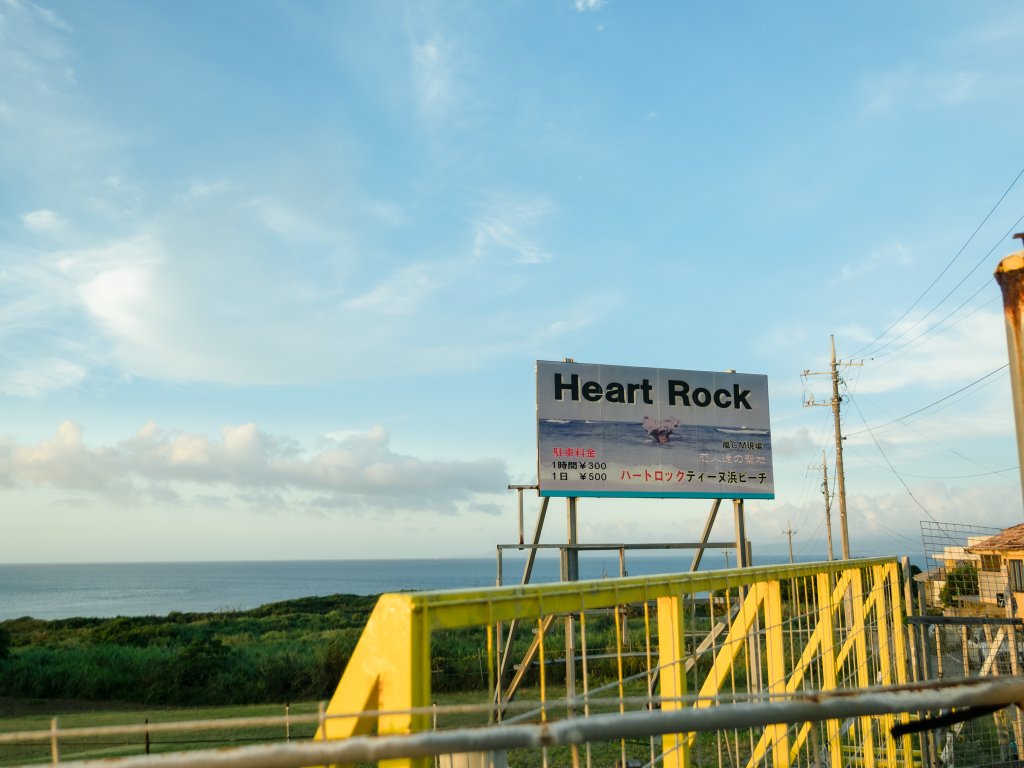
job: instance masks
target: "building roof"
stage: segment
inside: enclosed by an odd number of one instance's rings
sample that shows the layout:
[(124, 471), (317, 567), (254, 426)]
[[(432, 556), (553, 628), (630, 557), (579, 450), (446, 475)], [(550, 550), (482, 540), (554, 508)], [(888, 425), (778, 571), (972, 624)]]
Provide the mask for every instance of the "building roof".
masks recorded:
[(1024, 550), (1024, 523), (1004, 529), (998, 534), (987, 538), (967, 548), (967, 551), (975, 553), (986, 552), (993, 552), (1015, 550)]

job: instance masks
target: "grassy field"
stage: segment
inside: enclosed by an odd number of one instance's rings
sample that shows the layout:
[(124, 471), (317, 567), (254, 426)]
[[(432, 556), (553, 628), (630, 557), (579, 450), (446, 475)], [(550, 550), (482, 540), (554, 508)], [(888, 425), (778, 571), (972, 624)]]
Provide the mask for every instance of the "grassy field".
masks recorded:
[[(91, 704), (87, 702), (36, 700), (12, 702), (2, 702), (4, 715), (0, 720), (0, 738), (4, 734), (49, 730), (55, 716), (60, 730), (108, 726), (136, 726), (144, 730), (131, 734), (84, 736), (71, 733), (59, 740), (60, 760), (78, 760), (139, 755), (147, 753), (147, 736), (144, 726), (200, 720), (268, 717), (285, 718), (285, 706), (262, 705), (184, 708), (144, 708), (132, 705)], [(274, 726), (233, 727), (223, 730), (184, 729), (167, 733), (150, 731), (148, 737), (149, 753), (226, 747), (309, 739), (315, 731), (315, 722), (286, 724), (282, 721)], [(0, 743), (0, 766), (51, 762), (50, 740), (19, 739), (16, 743)], [(316, 715), (318, 706), (316, 702), (303, 702), (288, 706), (289, 718)]]
[[(112, 706), (101, 704), (102, 709), (92, 709), (91, 703), (43, 700), (14, 702), (0, 700), (4, 715), (0, 719), (0, 735), (30, 731), (48, 732), (53, 716), (57, 718), (60, 730), (104, 726), (144, 726), (199, 720), (269, 717), (284, 718), (283, 706), (265, 705), (188, 708), (144, 708), (131, 705)], [(308, 740), (314, 735), (316, 722), (290, 724), (287, 734), (283, 722), (272, 726), (235, 727), (217, 731), (186, 729), (169, 733), (149, 733), (149, 753), (246, 746), (253, 744)], [(125, 757), (145, 754), (147, 750), (145, 731), (114, 736), (84, 736), (71, 733), (59, 740), (61, 761)], [(0, 744), (0, 767), (50, 763), (52, 758), (49, 737)], [(611, 766), (620, 760), (624, 747), (628, 759), (650, 760), (650, 744), (644, 740), (630, 740), (624, 746), (619, 742), (594, 743), (590, 748), (594, 765)], [(507, 755), (510, 768), (532, 768), (543, 763), (541, 752), (534, 750), (514, 750)], [(439, 728), (470, 727), (487, 723), (485, 714), (461, 714), (441, 719)], [(288, 706), (290, 717), (315, 716), (318, 710), (317, 702), (303, 702)], [(557, 747), (549, 750), (548, 757), (551, 764), (567, 765), (572, 763), (571, 747)], [(468, 703), (465, 695), (452, 694), (438, 697), (439, 706)], [(537, 695), (538, 691), (524, 691), (524, 700)], [(585, 758), (586, 746), (580, 746), (580, 755)]]
[[(281, 602), (249, 611), (105, 619), (38, 620), (26, 618), (0, 622), (0, 734), (48, 730), (55, 716), (61, 729), (133, 724), (139, 728), (134, 734), (102, 735), (69, 734), (59, 740), (61, 760), (78, 760), (219, 747), (311, 738), (316, 722), (292, 723), (286, 734), (284, 701), (304, 702), (290, 706), (290, 716), (315, 715), (319, 702), (330, 698), (377, 598), (336, 595)], [(431, 686), (436, 704), (489, 703), (490, 672), (484, 628), (437, 631), (431, 641)], [(615, 613), (606, 611), (588, 616), (588, 642), (592, 658), (589, 671), (592, 686), (617, 679)], [(193, 730), (162, 733), (155, 726), (173, 721), (269, 716), (283, 719), (271, 726), (234, 727), (226, 731)], [(51, 761), (49, 738), (0, 744), (0, 767)], [(558, 697), (564, 682), (564, 665), (553, 662), (565, 647), (563, 627), (557, 622), (546, 636), (548, 696)], [(631, 621), (623, 639), (623, 674), (644, 676), (643, 622)], [(487, 724), (487, 711), (470, 714), (441, 714), (436, 726), (443, 729)], [(518, 701), (538, 701), (539, 664), (535, 661), (527, 672)], [(600, 758), (595, 764), (611, 766), (621, 759), (623, 744), (591, 745)], [(540, 753), (524, 750), (508, 754), (510, 767), (540, 765)], [(650, 744), (646, 741), (625, 745), (627, 757), (650, 760)], [(533, 635), (521, 631), (514, 644), (514, 656), (521, 657)], [(628, 685), (626, 695), (641, 695), (647, 686), (642, 680)], [(708, 619), (694, 615), (688, 625), (694, 630)], [(554, 752), (570, 762), (568, 748)]]

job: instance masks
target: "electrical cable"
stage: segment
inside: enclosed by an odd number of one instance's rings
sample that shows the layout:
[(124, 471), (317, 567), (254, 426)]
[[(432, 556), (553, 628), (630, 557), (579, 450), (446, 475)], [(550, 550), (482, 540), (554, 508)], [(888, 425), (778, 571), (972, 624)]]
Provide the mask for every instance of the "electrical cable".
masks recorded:
[[(898, 353), (922, 341), (934, 332), (938, 333), (937, 329), (941, 327), (943, 323), (958, 312), (985, 289), (990, 288), (990, 283), (985, 283), (980, 286), (978, 290), (962, 303), (935, 324), (917, 336), (884, 355), (869, 358), (870, 361), (883, 360), (878, 364), (873, 366), (872, 370), (877, 370), (890, 364), (895, 361), (900, 359)], [(944, 333), (989, 305), (997, 301), (1001, 298), (997, 295), (979, 305), (963, 316), (951, 323), (940, 331)]]
[[(935, 476), (923, 475), (906, 472), (901, 473), (905, 476), (921, 479), (951, 480), (977, 478), (1018, 471), (1020, 466), (1015, 466), (1009, 468), (981, 473), (962, 475), (947, 475)], [(884, 466), (852, 450), (846, 449), (851, 453), (858, 456), (859, 459), (881, 469), (887, 469)]]
[[(877, 448), (888, 466), (889, 470), (894, 474), (914, 501), (937, 527), (941, 525), (924, 506), (911, 491), (901, 475), (895, 468), (889, 460), (885, 452), (869, 427), (856, 401), (851, 398), (850, 401), (854, 406)], [(951, 544), (956, 545), (959, 543), (949, 532), (943, 531), (943, 534)]]
[(987, 253), (982, 256), (960, 281), (927, 312), (911, 325), (874, 352), (877, 357), (880, 352), (910, 331), (926, 319), (954, 293), (982, 264), (986, 262), (1000, 244), (1011, 234), (1015, 231), (1024, 219), (1024, 214), (1006, 231), (1003, 236)]
[(861, 418), (864, 422), (868, 432), (889, 468), (896, 477), (915, 503), (933, 522), (938, 523), (927, 508), (920, 502), (910, 489), (902, 477), (889, 460), (885, 452), (875, 437), (870, 427), (867, 427), (867, 423), (855, 400), (850, 399)]
[[(988, 472), (992, 472), (992, 467), (983, 463), (952, 448), (936, 440), (920, 430), (910, 423), (907, 423), (902, 426), (928, 441), (960, 458), (985, 470)], [(947, 407), (951, 407), (969, 395), (964, 395), (964, 398), (960, 398), (949, 402), (934, 413), (929, 415), (932, 416), (946, 409)], [(865, 400), (878, 410), (892, 418), (890, 414), (878, 405), (861, 396)], [(993, 379), (986, 383), (980, 386), (972, 395), (981, 390), (987, 387), (999, 379)]]
[(870, 348), (908, 315), (936, 284), (956, 261), (973, 240), (978, 233), (1024, 174), (1023, 167), (1014, 179), (974, 231), (940, 273), (907, 309), (877, 337), (854, 353), (854, 358)]
[(959, 389), (954, 392), (910, 413), (887, 422), (873, 427), (869, 426), (865, 420), (865, 429), (856, 432), (848, 433), (845, 437), (850, 437), (879, 430), (918, 414), (935, 406), (976, 385), (1007, 368), (1009, 364), (1007, 363)]

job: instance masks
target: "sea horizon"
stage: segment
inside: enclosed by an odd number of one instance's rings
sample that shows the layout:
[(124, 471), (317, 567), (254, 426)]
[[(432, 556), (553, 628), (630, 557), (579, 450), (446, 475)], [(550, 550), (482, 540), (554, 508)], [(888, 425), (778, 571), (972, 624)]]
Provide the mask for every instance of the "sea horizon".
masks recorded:
[[(373, 595), (392, 592), (494, 587), (498, 581), (497, 560), (493, 557), (314, 560), (245, 560), (79, 563), (40, 563), (0, 564), (0, 621), (28, 617), (39, 619), (108, 618), (119, 616), (163, 616), (173, 612), (190, 613), (242, 611), (285, 600), (336, 594)], [(688, 571), (694, 555), (690, 550), (675, 550), (668, 552), (626, 553), (626, 575), (647, 575)], [(580, 552), (579, 580), (618, 577), (620, 567), (618, 551)], [(502, 559), (502, 584), (521, 584), (526, 558), (526, 551), (506, 550)], [(546, 552), (537, 556), (530, 583), (558, 582), (560, 576), (559, 557)], [(731, 550), (727, 560), (720, 550), (705, 553), (700, 570), (715, 570), (734, 564)], [(765, 556), (758, 560), (755, 554), (754, 565), (787, 563), (789, 557)], [(809, 555), (797, 558), (797, 562), (818, 562), (828, 557)]]

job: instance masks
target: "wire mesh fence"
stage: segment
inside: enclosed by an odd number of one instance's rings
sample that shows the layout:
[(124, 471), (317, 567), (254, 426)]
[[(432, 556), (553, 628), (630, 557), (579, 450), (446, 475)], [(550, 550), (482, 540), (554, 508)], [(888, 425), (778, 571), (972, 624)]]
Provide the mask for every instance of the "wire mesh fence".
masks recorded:
[[(358, 668), (346, 674), (328, 708), (329, 721), (319, 735), (333, 740), (369, 733), (399, 734), (457, 727), (531, 724), (544, 725), (616, 714), (720, 710), (753, 700), (770, 706), (799, 694), (858, 690), (908, 681), (903, 625), (904, 573), (893, 559), (875, 559), (449, 592), (383, 597), (352, 659)], [(882, 762), (908, 764), (916, 747), (912, 736), (892, 737), (892, 727), (907, 715), (885, 715), (785, 724), (588, 742), (578, 753), (549, 754), (544, 750), (510, 751), (502, 758), (514, 766), (544, 766), (564, 760), (575, 765), (815, 765), (826, 755), (830, 765)], [(424, 710), (440, 692), (458, 693), (471, 708), (454, 713)], [(469, 674), (437, 650), (461, 648), (456, 654), (481, 653), (478, 668)], [(368, 703), (388, 713), (375, 718), (359, 711)]]
[(928, 520), (920, 522), (927, 570), (918, 579), (924, 586), (925, 609), (985, 612), (988, 607), (996, 608), (1005, 606), (1006, 573), (998, 558), (988, 557), (971, 552), (969, 548), (1000, 532), (999, 528), (973, 524), (951, 523)]
[[(1004, 558), (986, 549), (985, 542), (1001, 532), (998, 528), (966, 524), (922, 521), (921, 528), (929, 569), (916, 577), (915, 616), (908, 618), (908, 629), (916, 655), (916, 676), (923, 681), (942, 681), (1002, 678), (1019, 675), (1024, 663), (1024, 625), (1015, 615), (1013, 595)], [(1022, 714), (1015, 704), (996, 712), (929, 731), (923, 745), (932, 765), (942, 767), (999, 765), (1018, 761), (1022, 732)]]

